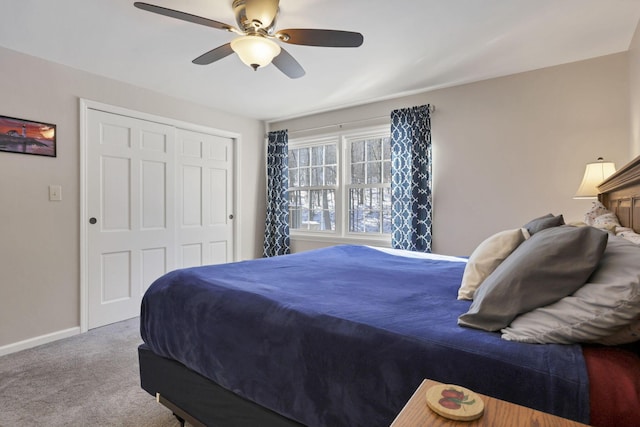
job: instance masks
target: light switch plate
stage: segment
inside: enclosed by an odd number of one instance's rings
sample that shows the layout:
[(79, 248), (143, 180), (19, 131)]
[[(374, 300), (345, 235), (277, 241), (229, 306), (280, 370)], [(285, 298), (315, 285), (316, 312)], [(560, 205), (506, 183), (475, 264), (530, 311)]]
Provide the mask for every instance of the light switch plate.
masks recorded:
[(61, 189), (61, 185), (49, 185), (49, 200), (52, 201), (61, 201), (62, 199)]

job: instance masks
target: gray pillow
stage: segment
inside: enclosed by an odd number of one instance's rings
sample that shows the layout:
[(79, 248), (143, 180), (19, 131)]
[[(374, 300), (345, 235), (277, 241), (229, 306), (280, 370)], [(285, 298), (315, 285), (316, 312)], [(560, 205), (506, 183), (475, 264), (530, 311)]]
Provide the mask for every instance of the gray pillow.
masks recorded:
[(565, 224), (564, 219), (562, 215), (555, 216), (551, 214), (547, 214), (547, 215), (533, 219), (523, 226), (523, 228), (527, 229), (530, 235), (532, 235), (544, 229), (560, 226)]
[(582, 286), (596, 268), (606, 247), (608, 233), (591, 227), (575, 227), (563, 225), (542, 230), (533, 235), (519, 246), (488, 276), (475, 293), (474, 300), (468, 312), (459, 317), (457, 324), (495, 332), (508, 326), (517, 315), (552, 303), (574, 292)]
[(598, 267), (586, 284), (572, 294), (554, 303), (520, 315), (506, 328), (502, 330), (502, 338), (507, 340), (534, 343), (557, 343), (564, 344), (592, 342), (608, 345), (617, 345), (640, 340), (639, 326), (640, 316), (640, 247), (619, 237), (610, 236), (603, 256)]

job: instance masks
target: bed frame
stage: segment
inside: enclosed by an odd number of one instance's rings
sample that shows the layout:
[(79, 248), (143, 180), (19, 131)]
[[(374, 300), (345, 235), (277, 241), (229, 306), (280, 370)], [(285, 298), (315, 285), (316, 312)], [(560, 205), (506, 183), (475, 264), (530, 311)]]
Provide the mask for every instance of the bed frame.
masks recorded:
[(598, 186), (600, 192), (599, 199), (607, 208), (616, 214), (622, 226), (632, 228), (636, 233), (640, 233), (640, 156), (638, 156), (607, 179), (602, 184)]
[(140, 365), (140, 375), (142, 388), (155, 397), (158, 402), (171, 410), (182, 426), (187, 422), (194, 427), (216, 426), (243, 427), (249, 426), (274, 427), (302, 427), (302, 425), (241, 397), (225, 389), (214, 382), (193, 371), (176, 361), (158, 356), (143, 344), (138, 349)]
[[(143, 344), (139, 348), (141, 387), (155, 397), (157, 401), (171, 410), (182, 425), (186, 422), (193, 426), (249, 426), (280, 427), (301, 427), (302, 425), (241, 397), (231, 392), (175, 361), (158, 356)], [(600, 193), (598, 197), (603, 204), (617, 215), (622, 225), (632, 228), (640, 234), (640, 155), (599, 185)]]

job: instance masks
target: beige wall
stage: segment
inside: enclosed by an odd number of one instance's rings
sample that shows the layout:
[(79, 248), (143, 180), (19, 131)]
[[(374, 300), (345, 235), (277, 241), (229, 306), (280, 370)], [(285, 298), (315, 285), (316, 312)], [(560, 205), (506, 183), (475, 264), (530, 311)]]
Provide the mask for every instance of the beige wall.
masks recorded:
[[(414, 95), (272, 124), (271, 129), (287, 128), (291, 131), (386, 116), (391, 109), (430, 103), (438, 108), (432, 118), (434, 153), (434, 252), (467, 255), (485, 236), (502, 229), (518, 226), (535, 216), (549, 212), (565, 214), (568, 220), (580, 219), (590, 202), (571, 199), (578, 185), (586, 163), (601, 155), (622, 165), (639, 152), (640, 105), (640, 37), (636, 31), (631, 52)], [(58, 158), (49, 158), (0, 152), (0, 312), (0, 346), (79, 326), (79, 141), (78, 98), (83, 98), (242, 134), (242, 140), (237, 152), (238, 165), (237, 224), (241, 259), (259, 257), (263, 230), (264, 207), (263, 124), (257, 121), (238, 117), (0, 48), (2, 106), (0, 114), (58, 124)], [(48, 184), (60, 184), (63, 188), (63, 202), (48, 202)], [(297, 250), (318, 246), (308, 242), (293, 242)], [(378, 119), (365, 124), (378, 124)]]
[[(591, 202), (571, 199), (582, 178), (585, 164), (601, 156), (621, 166), (630, 160), (629, 145), (629, 69), (626, 52), (594, 59), (365, 105), (271, 124), (270, 129), (288, 128), (290, 132), (388, 115), (392, 109), (430, 103), (437, 107), (432, 119), (434, 202), (433, 252), (458, 255), (469, 255), (476, 245), (490, 234), (504, 229), (519, 227), (531, 218), (547, 213), (564, 214), (568, 221), (581, 219)], [(303, 250), (323, 245), (315, 242), (293, 241), (293, 250)]]
[(631, 155), (634, 157), (640, 155), (640, 21), (637, 27), (628, 52), (629, 68), (630, 100), (630, 133)]
[[(237, 194), (236, 222), (240, 257), (244, 259), (260, 256), (264, 225), (264, 124), (258, 121), (231, 115), (49, 62), (0, 48), (0, 63), (2, 67), (0, 115), (4, 115), (57, 124), (58, 154), (55, 158), (0, 152), (0, 346), (79, 326), (80, 292), (79, 214), (80, 210), (79, 185), (79, 97), (126, 108), (241, 134), (241, 142), (237, 148), (237, 187), (243, 190)], [(61, 184), (63, 200), (59, 202), (48, 202), (48, 184)]]

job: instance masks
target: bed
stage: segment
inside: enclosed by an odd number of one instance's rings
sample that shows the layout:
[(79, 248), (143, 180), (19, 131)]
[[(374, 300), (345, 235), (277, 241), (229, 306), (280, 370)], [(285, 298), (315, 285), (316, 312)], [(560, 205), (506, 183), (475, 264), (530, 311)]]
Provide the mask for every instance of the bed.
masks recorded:
[[(640, 348), (633, 336), (640, 311), (640, 301), (628, 299), (624, 313), (612, 313), (606, 321), (618, 321), (618, 334), (626, 334), (620, 343), (610, 341), (615, 334), (603, 332), (598, 320), (586, 330), (573, 330), (567, 339), (548, 332), (545, 339), (557, 342), (539, 344), (540, 334), (528, 334), (532, 325), (565, 311), (587, 288), (600, 290), (599, 278), (606, 277), (603, 263), (611, 263), (618, 275), (620, 259), (613, 251), (624, 251), (627, 257), (640, 257), (640, 248), (631, 243), (640, 223), (640, 157), (603, 183), (597, 219), (617, 217), (620, 237), (608, 222), (595, 232), (593, 227), (552, 226), (537, 232), (525, 242), (539, 242), (550, 233), (573, 232), (607, 240), (594, 271), (585, 270), (587, 283), (553, 303), (520, 312), (503, 327), (485, 329), (467, 324), (491, 297), (484, 282), (472, 300), (458, 299), (470, 259), (412, 253), (361, 246), (344, 245), (280, 257), (173, 271), (155, 281), (144, 296), (141, 311), (140, 375), (142, 388), (191, 425), (229, 426), (388, 426), (424, 378), (461, 385), (480, 393), (599, 427), (636, 425), (640, 415)], [(497, 277), (524, 249), (526, 243), (520, 243), (495, 268), (489, 277)], [(598, 339), (580, 339), (585, 332), (598, 335)]]

